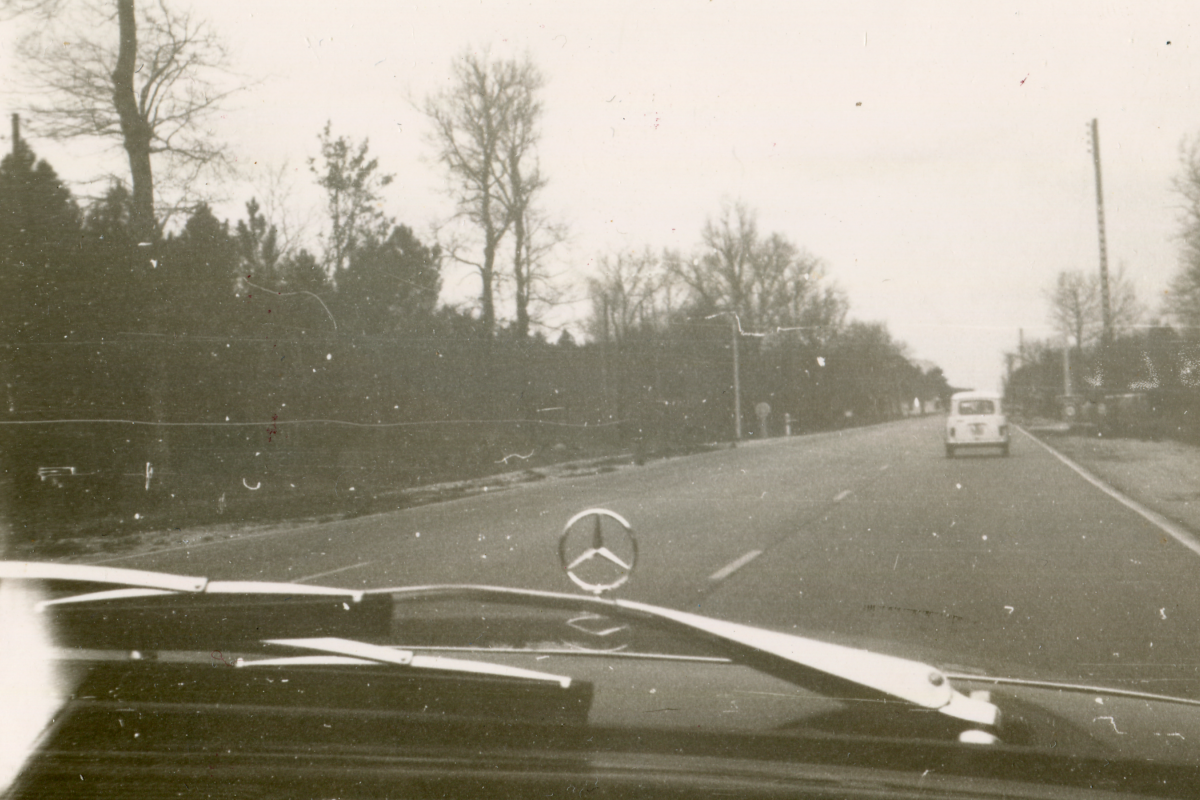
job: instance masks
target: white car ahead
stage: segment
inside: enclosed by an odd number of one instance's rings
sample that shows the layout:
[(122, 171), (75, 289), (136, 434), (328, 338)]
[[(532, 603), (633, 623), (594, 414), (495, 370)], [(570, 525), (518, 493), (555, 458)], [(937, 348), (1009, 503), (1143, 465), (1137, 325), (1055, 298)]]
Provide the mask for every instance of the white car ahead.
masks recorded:
[(1003, 413), (1001, 396), (995, 393), (973, 391), (956, 393), (951, 398), (945, 433), (945, 446), (946, 456), (951, 459), (960, 448), (999, 447), (1003, 456), (1009, 455), (1009, 430), (1006, 417)]

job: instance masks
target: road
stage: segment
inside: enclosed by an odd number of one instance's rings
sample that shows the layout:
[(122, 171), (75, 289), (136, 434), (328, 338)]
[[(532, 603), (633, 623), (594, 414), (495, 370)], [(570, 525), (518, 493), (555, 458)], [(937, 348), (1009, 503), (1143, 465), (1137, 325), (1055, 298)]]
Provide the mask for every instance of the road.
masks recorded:
[(358, 588), (437, 583), (477, 583), (572, 591), (559, 566), (556, 547), (562, 524), (576, 511), (593, 506), (612, 508), (633, 522), (641, 545), (638, 570), (619, 596), (927, 659), (1028, 677), (1131, 685), (1141, 689), (1200, 698), (1200, 556), (1087, 482), (1026, 435), (1015, 434), (1009, 459), (983, 452), (947, 460), (940, 442), (940, 416), (868, 428), (767, 442), (593, 476), (549, 480), (453, 501), (344, 521), (302, 527), (104, 562), (119, 566), (228, 578), (295, 580)]

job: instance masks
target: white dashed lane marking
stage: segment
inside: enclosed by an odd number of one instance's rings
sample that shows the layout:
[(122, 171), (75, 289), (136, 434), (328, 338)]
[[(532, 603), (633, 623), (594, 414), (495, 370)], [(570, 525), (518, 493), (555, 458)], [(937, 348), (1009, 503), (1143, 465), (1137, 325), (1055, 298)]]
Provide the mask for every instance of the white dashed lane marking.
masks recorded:
[(358, 563), (311, 575), (296, 579), (296, 582), (303, 582), (347, 571), (368, 565), (373, 563), (371, 560)]
[[(724, 580), (763, 554), (763, 550), (751, 550), (710, 575), (708, 579), (710, 583), (716, 583)], [(848, 489), (842, 491), (833, 498), (833, 502), (840, 502), (851, 495), (852, 491)]]
[(751, 550), (720, 569), (709, 576), (709, 580), (715, 582), (723, 580), (727, 578), (762, 554), (763, 550)]

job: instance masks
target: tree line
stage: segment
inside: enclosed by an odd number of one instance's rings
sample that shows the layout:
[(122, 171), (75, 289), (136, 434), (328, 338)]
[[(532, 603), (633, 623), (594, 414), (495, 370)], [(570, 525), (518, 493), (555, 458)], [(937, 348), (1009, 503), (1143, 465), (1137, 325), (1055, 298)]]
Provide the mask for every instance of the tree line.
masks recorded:
[[(516, 322), (489, 330), (476, 312), (438, 304), (444, 251), (381, 211), (374, 190), (385, 178), (365, 142), (354, 143), (323, 130), (311, 171), (337, 218), (320, 253), (281, 250), (278, 232), (253, 198), (233, 225), (199, 203), (179, 228), (147, 246), (134, 231), (133, 198), (120, 184), (83, 206), (24, 139), (0, 163), (0, 320), (6, 402), (4, 447), (18, 502), (44, 516), (84, 510), (104, 525), (170, 507), (201, 515), (282, 503), (293, 512), (333, 506), (372, 507), (399, 487), (506, 468), (513, 453), (534, 464), (565, 457), (634, 451), (643, 455), (735, 437), (733, 350), (738, 349), (743, 428), (748, 436), (781, 435), (786, 413), (797, 432), (889, 419), (908, 411), (914, 398), (930, 399), (949, 390), (940, 371), (915, 367), (882, 325), (846, 321), (848, 302), (816, 260), (778, 234), (759, 235), (755, 214), (743, 204), (730, 204), (703, 228), (695, 258), (673, 253), (607, 254), (589, 288), (593, 307), (586, 339), (523, 332)], [(83, 487), (69, 504), (57, 489)], [(755, 413), (762, 402), (773, 408), (766, 420)]]
[(1165, 436), (1200, 444), (1200, 139), (1182, 148), (1180, 168), (1172, 187), (1181, 201), (1179, 263), (1158, 308), (1147, 308), (1138, 296), (1126, 267), (1119, 267), (1108, 277), (1110, 330), (1106, 336), (1100, 272), (1063, 269), (1045, 289), (1048, 321), (1055, 333), (1052, 337), (1023, 339), (1016, 351), (1007, 354), (1009, 371), (1005, 387), (1011, 402), (1024, 414), (1071, 420), (1092, 427), (1107, 435)]
[[(742, 202), (727, 203), (703, 226), (694, 252), (603, 252), (585, 289), (592, 305), (579, 340), (566, 330), (550, 336), (540, 317), (564, 288), (552, 275), (567, 231), (542, 202), (549, 180), (538, 159), (544, 76), (528, 59), (497, 59), (468, 50), (453, 61), (450, 83), (419, 106), (431, 124), (428, 144), (443, 169), (454, 212), (431, 241), (386, 212), (386, 189), (394, 180), (362, 140), (322, 129), (307, 171), (323, 198), (318, 230), (289, 230), (268, 198), (251, 198), (235, 221), (218, 218), (201, 187), (227, 183), (230, 161), (206, 125), (236, 87), (221, 42), (203, 22), (164, 3), (79, 6), (69, 0), (0, 0), (0, 9), (39, 20), (19, 50), (37, 100), (27, 111), (33, 132), (60, 139), (108, 138), (128, 155), (129, 173), (92, 199), (77, 198), (14, 126), (12, 150), (0, 163), (0, 334), (5, 406), (0, 432), (12, 504), (28, 531), (42, 530), (47, 520), (90, 519), (101, 527), (222, 515), (294, 515), (332, 508), (372, 508), (395, 501), (397, 488), (581, 455), (634, 452), (640, 457), (700, 443), (783, 433), (785, 414), (796, 432), (890, 419), (950, 390), (939, 369), (914, 366), (883, 324), (847, 321), (849, 304), (822, 262), (780, 233), (760, 234), (755, 211)], [(468, 265), (479, 279), (478, 301), (466, 308), (440, 301), (444, 266)]]

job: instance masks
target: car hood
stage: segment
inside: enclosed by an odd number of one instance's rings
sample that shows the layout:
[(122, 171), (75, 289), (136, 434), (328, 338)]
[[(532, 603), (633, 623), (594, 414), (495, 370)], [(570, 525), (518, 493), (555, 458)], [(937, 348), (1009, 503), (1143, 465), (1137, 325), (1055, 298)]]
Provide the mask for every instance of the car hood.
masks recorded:
[[(597, 741), (614, 750), (692, 754), (705, 759), (757, 752), (756, 759), (803, 760), (1020, 780), (1037, 764), (1055, 784), (1133, 786), (1140, 790), (1200, 778), (1194, 742), (1200, 741), (1200, 702), (1149, 693), (962, 671), (639, 603), (487, 586), (417, 586), (366, 592), (283, 584), (251, 584), (79, 568), (7, 564), (0, 567), (8, 641), (18, 618), (26, 660), (3, 684), (9, 697), (43, 722), (25, 732), (30, 747), (62, 766), (83, 743), (94, 752), (188, 752), (229, 746), (310, 751), (319, 743), (354, 750), (406, 728), (439, 741), (478, 741), (543, 757), (543, 745), (592, 755)], [(40, 659), (54, 669), (55, 680), (31, 666)]]

